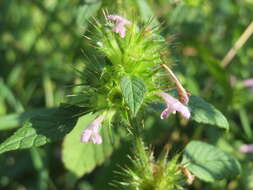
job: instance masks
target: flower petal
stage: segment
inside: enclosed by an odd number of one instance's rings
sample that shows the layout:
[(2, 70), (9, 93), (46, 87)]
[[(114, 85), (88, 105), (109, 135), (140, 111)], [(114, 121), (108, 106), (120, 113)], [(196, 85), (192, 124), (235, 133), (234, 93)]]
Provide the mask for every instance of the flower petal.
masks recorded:
[(125, 27), (121, 24), (116, 24), (114, 28), (113, 27), (113, 32), (117, 33), (121, 36), (120, 37), (124, 38), (125, 36), (126, 31)]
[(179, 102), (179, 101), (167, 93), (161, 92), (157, 92), (156, 94), (163, 98), (167, 105), (167, 107), (168, 107), (175, 103)]
[(89, 140), (92, 134), (92, 130), (87, 129), (85, 130), (84, 130), (81, 136), (81, 142), (89, 142)]
[(162, 92), (155, 93), (162, 97), (166, 103), (167, 104), (167, 108), (163, 111), (160, 117), (163, 119), (169, 116), (170, 113), (174, 113), (174, 115), (176, 111), (180, 113), (184, 118), (189, 119), (191, 115), (191, 114), (187, 106), (183, 105), (181, 102), (170, 95), (166, 93)]
[(118, 23), (120, 23), (124, 25), (128, 25), (132, 23), (131, 22), (123, 17), (122, 17), (118, 15), (109, 15), (107, 18), (111, 20), (116, 21)]
[(161, 113), (160, 118), (163, 119), (167, 118), (170, 114), (171, 113), (173, 113), (173, 110), (171, 108), (167, 108)]
[(81, 136), (81, 142), (93, 142), (95, 144), (101, 144), (102, 142), (102, 138), (99, 134), (99, 129), (103, 120), (104, 120), (105, 116), (103, 115), (101, 115), (91, 122), (88, 126), (83, 132)]
[(100, 133), (94, 133), (91, 138), (91, 139), (94, 144), (101, 144), (102, 142), (102, 137), (98, 134)]
[(253, 88), (253, 78), (249, 78), (249, 79), (243, 81), (243, 85), (246, 87)]
[(131, 24), (131, 22), (124, 18), (118, 15), (109, 15), (107, 18), (113, 21), (115, 21), (115, 24), (112, 30), (114, 32), (119, 34), (120, 36), (120, 37), (124, 38), (126, 34), (126, 30), (125, 25), (127, 25)]
[(191, 116), (191, 114), (187, 106), (183, 105), (182, 103), (178, 102), (179, 103), (175, 103), (173, 106), (175, 110), (181, 114), (181, 116), (182, 116), (187, 119), (189, 119)]
[(240, 152), (245, 153), (249, 153), (253, 152), (253, 144), (245, 144), (239, 147), (241, 148), (240, 149), (239, 148)]

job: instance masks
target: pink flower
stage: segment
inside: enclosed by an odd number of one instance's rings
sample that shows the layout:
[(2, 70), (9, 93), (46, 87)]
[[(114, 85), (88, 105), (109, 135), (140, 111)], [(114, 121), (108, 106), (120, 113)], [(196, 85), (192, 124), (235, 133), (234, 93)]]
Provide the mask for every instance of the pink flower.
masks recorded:
[(102, 142), (102, 138), (99, 133), (99, 130), (101, 126), (101, 124), (105, 117), (104, 115), (101, 115), (91, 122), (88, 126), (83, 132), (81, 136), (81, 142), (93, 142), (95, 144), (101, 144)]
[(243, 144), (245, 145), (241, 145), (239, 149), (241, 153), (252, 153), (253, 151), (253, 144)]
[(183, 105), (181, 102), (170, 95), (166, 93), (162, 92), (155, 93), (164, 99), (163, 100), (166, 102), (167, 106), (167, 108), (160, 114), (161, 119), (167, 118), (170, 114), (171, 113), (176, 114), (174, 113), (179, 112), (184, 118), (189, 119), (191, 115), (189, 110), (187, 106)]
[(107, 18), (113, 21), (115, 21), (115, 24), (113, 28), (113, 32), (117, 33), (121, 36), (120, 37), (124, 38), (126, 34), (126, 30), (125, 25), (130, 25), (131, 23), (131, 22), (124, 18), (118, 15), (109, 15)]
[(249, 78), (249, 79), (243, 81), (243, 85), (246, 87), (252, 88), (253, 90), (253, 78)]

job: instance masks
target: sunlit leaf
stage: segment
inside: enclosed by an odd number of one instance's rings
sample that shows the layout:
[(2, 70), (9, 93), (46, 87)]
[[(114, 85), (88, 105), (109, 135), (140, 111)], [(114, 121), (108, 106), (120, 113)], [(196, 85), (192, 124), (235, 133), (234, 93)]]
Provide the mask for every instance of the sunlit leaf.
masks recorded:
[(115, 133), (110, 133), (110, 128), (104, 124), (101, 128), (100, 134), (102, 135), (103, 142), (102, 144), (84, 143), (81, 142), (80, 139), (82, 132), (89, 123), (95, 118), (94, 115), (87, 115), (80, 118), (76, 126), (71, 133), (68, 134), (64, 139), (62, 156), (63, 162), (66, 168), (76, 175), (78, 177), (80, 177), (87, 173), (91, 172), (95, 167), (103, 162), (113, 151), (113, 149), (117, 147), (119, 143), (119, 136)]
[(191, 110), (192, 116), (191, 118), (195, 121), (199, 123), (209, 124), (212, 125), (217, 126), (221, 128), (229, 129), (229, 125), (227, 120), (225, 116), (218, 110), (212, 105), (208, 103), (200, 97), (192, 95), (190, 98), (189, 105), (189, 106)]
[(146, 89), (145, 85), (141, 80), (136, 77), (131, 77), (127, 76), (123, 78), (121, 82), (121, 88), (123, 95), (124, 99), (129, 107), (131, 112), (133, 115), (134, 116), (136, 115), (143, 101), (145, 95)]
[(203, 142), (197, 141), (191, 141), (186, 147), (183, 153), (183, 157), (182, 164), (186, 164), (184, 165), (194, 174), (199, 178), (205, 181), (212, 182), (217, 180), (221, 180), (226, 178), (230, 178), (234, 177), (240, 173), (241, 168), (239, 163), (235, 158), (212, 145)]
[(34, 147), (41, 146), (50, 142), (63, 138), (66, 134), (72, 130), (76, 123), (78, 118), (78, 114), (82, 113), (84, 110), (81, 108), (73, 106), (69, 107), (64, 107), (58, 109), (53, 113), (49, 112), (42, 115), (39, 115), (34, 117), (24, 124), (24, 126), (19, 129), (11, 136), (3, 142), (0, 146), (0, 153), (2, 153), (13, 150), (29, 148)]

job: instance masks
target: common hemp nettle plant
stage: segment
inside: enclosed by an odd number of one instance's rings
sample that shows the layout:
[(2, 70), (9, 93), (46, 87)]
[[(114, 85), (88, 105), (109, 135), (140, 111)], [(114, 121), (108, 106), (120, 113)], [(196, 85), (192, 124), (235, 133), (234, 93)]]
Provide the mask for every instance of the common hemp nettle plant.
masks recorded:
[[(178, 113), (179, 117), (184, 121), (216, 126), (228, 130), (228, 122), (221, 112), (198, 96), (192, 95), (185, 89), (169, 64), (170, 57), (167, 51), (167, 42), (160, 34), (161, 30), (159, 26), (154, 26), (151, 21), (141, 25), (138, 19), (114, 14), (109, 14), (104, 10), (104, 19), (100, 21), (94, 18), (91, 22), (93, 27), (85, 38), (89, 45), (93, 49), (92, 53), (84, 52), (85, 59), (83, 70), (77, 69), (81, 77), (81, 83), (75, 85), (65, 104), (50, 112), (34, 116), (0, 145), (0, 153), (14, 150), (41, 146), (45, 144), (65, 137), (63, 148), (63, 161), (66, 167), (80, 177), (93, 169), (97, 163), (101, 163), (105, 157), (85, 162), (88, 158), (84, 158), (73, 167), (72, 163), (80, 157), (79, 153), (83, 151), (90, 155), (92, 151), (100, 150), (101, 147), (105, 147), (102, 152), (113, 148), (108, 148), (109, 141), (107, 137), (115, 129), (127, 131), (128, 135), (118, 135), (121, 140), (132, 139), (133, 155), (128, 157), (131, 161), (131, 166), (123, 167), (120, 172), (121, 180), (112, 183), (119, 189), (138, 190), (163, 190), (184, 189), (188, 185), (192, 184), (195, 178), (209, 182), (234, 177), (240, 173), (240, 165), (235, 158), (212, 145), (199, 141), (190, 141), (183, 151), (179, 150), (180, 153), (169, 157), (167, 145), (157, 158), (151, 149), (143, 141), (144, 117), (151, 109), (160, 114), (160, 119), (171, 119), (170, 115)], [(76, 125), (78, 119), (82, 121), (83, 115), (92, 115), (91, 120), (82, 126)], [(110, 130), (104, 131), (105, 127)]]
[[(75, 103), (84, 105), (89, 110), (97, 114), (97, 117), (84, 131), (81, 138), (82, 142), (86, 142), (90, 141), (99, 144), (103, 142), (99, 134), (99, 130), (101, 123), (109, 118), (114, 117), (120, 118), (128, 124), (130, 120), (136, 117), (140, 109), (144, 109), (150, 104), (158, 101), (162, 99), (167, 106), (161, 114), (161, 119), (165, 119), (172, 113), (179, 112), (184, 118), (189, 119), (191, 114), (187, 106), (188, 100), (188, 95), (182, 86), (168, 66), (164, 64), (166, 57), (164, 57), (166, 49), (166, 42), (158, 35), (159, 28), (151, 28), (149, 25), (140, 27), (135, 23), (128, 20), (118, 15), (106, 15), (105, 23), (100, 23), (96, 20), (94, 25), (96, 37), (86, 37), (101, 55), (102, 61), (93, 61), (89, 60), (86, 64), (83, 73), (84, 76), (89, 74), (84, 82), (79, 94), (71, 95), (71, 104)], [(174, 82), (177, 84), (180, 97), (178, 99), (167, 93), (169, 85)], [(168, 74), (173, 76), (171, 82)], [(166, 76), (167, 69), (169, 71)], [(114, 113), (109, 115), (108, 113)]]

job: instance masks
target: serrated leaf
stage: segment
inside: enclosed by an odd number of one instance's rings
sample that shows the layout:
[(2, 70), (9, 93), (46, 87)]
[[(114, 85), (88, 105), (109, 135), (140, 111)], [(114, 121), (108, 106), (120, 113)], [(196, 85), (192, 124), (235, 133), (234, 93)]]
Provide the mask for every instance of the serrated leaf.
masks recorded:
[(203, 180), (208, 182), (212, 182), (217, 180), (221, 180), (226, 178), (230, 178), (234, 177), (240, 173), (241, 168), (239, 163), (235, 158), (212, 145), (198, 141), (191, 141), (186, 147), (183, 153), (183, 157), (182, 164), (185, 164), (188, 169), (199, 178)]
[(103, 143), (98, 145), (91, 143), (84, 143), (80, 142), (80, 137), (82, 132), (89, 123), (95, 118), (94, 115), (87, 115), (80, 118), (76, 126), (71, 133), (70, 133), (65, 137), (63, 145), (62, 156), (63, 162), (66, 168), (76, 175), (78, 177), (80, 177), (87, 173), (91, 172), (95, 167), (103, 162), (113, 151), (113, 149), (117, 147), (119, 143), (119, 136), (115, 134), (110, 135), (109, 130), (108, 126), (104, 126), (104, 123), (101, 128), (100, 133), (102, 135)]
[(126, 76), (122, 79), (121, 84), (121, 88), (123, 95), (124, 99), (129, 107), (131, 112), (133, 116), (136, 116), (137, 113), (140, 108), (145, 96), (146, 89), (145, 85), (142, 80), (141, 80), (136, 77), (132, 77)]
[(34, 147), (41, 146), (50, 142), (56, 140), (63, 138), (66, 134), (72, 130), (76, 123), (78, 118), (78, 114), (84, 111), (83, 109), (75, 106), (69, 106), (67, 107), (62, 107), (58, 109), (53, 113), (49, 112), (42, 115), (36, 116), (31, 119), (27, 122), (11, 136), (3, 142), (0, 146), (0, 153), (2, 153), (13, 150), (29, 148)]
[(192, 116), (191, 118), (197, 122), (200, 123), (208, 124), (220, 127), (221, 128), (229, 129), (229, 125), (227, 120), (223, 114), (212, 105), (208, 103), (200, 97), (193, 95), (190, 97), (189, 106), (191, 110)]

